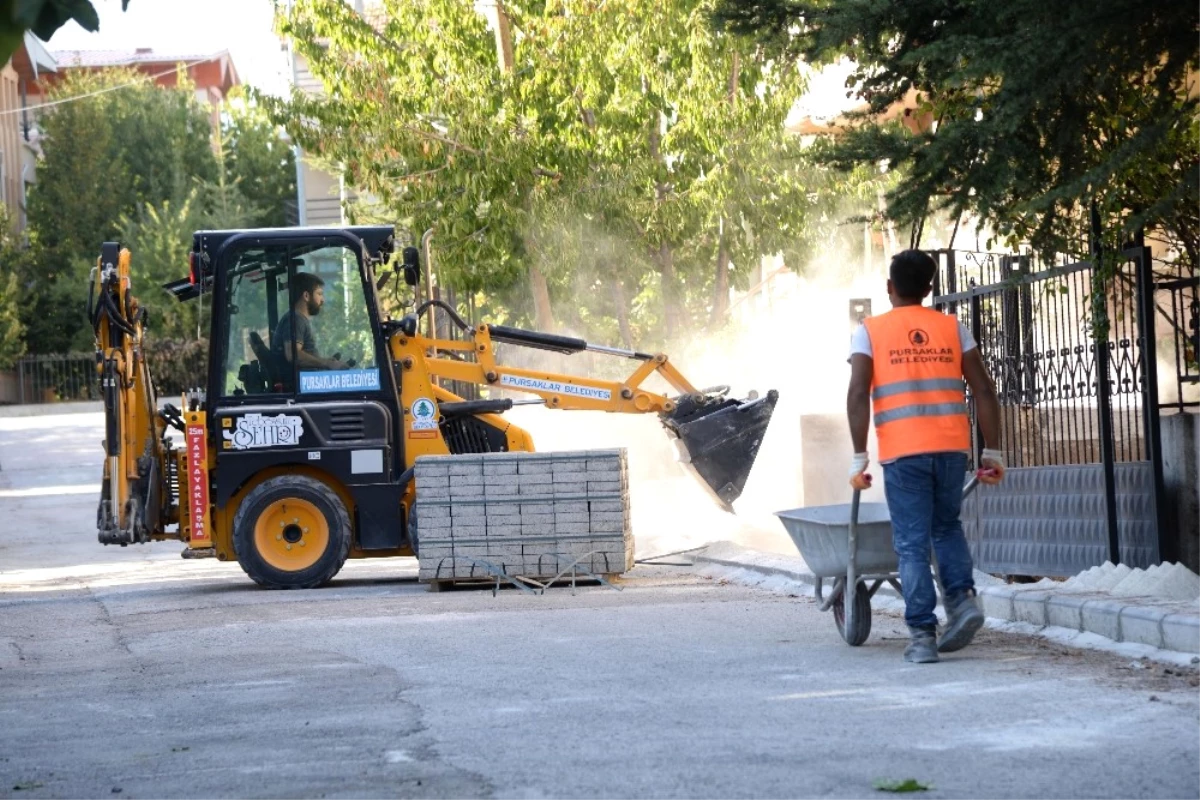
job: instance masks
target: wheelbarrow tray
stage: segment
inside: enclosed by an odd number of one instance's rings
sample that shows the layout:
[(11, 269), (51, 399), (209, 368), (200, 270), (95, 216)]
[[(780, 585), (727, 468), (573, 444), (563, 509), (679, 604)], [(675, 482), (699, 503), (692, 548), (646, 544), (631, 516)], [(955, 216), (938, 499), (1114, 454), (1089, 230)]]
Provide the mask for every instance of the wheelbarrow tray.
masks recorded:
[[(808, 507), (776, 512), (801, 555), (815, 576), (825, 578), (845, 577), (849, 564), (848, 540), (851, 515), (851, 504)], [(860, 503), (858, 516), (856, 573), (861, 576), (898, 572), (898, 560), (893, 547), (891, 522), (886, 503)]]

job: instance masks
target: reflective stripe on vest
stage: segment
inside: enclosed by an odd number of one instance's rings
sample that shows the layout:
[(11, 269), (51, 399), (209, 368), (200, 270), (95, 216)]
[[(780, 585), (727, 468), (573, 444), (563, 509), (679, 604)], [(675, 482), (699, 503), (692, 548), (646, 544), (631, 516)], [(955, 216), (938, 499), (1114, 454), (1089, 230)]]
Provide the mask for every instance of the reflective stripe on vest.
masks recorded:
[(970, 450), (970, 431), (962, 369), (962, 349), (956, 318), (919, 306), (899, 307), (865, 322), (873, 353), (872, 401), (880, 461), (887, 461), (922, 453)]

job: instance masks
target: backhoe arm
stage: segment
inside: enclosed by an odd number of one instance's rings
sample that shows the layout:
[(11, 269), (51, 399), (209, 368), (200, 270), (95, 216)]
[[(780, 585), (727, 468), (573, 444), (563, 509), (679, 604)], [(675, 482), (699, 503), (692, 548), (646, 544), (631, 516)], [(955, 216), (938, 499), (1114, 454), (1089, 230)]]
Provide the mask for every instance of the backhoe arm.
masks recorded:
[(101, 498), (97, 516), (99, 540), (106, 544), (125, 544), (149, 541), (153, 535), (162, 536), (165, 525), (173, 521), (169, 483), (169, 456), (164, 439), (165, 421), (159, 416), (154, 386), (144, 354), (145, 311), (130, 292), (130, 253), (115, 243), (106, 243), (93, 273), (87, 312), (95, 333), (96, 363), (105, 410), (105, 461)]
[[(743, 401), (727, 397), (728, 387), (699, 390), (662, 354), (652, 354), (588, 344), (581, 339), (494, 325), (469, 326), (446, 308), (465, 335), (462, 340), (432, 339), (417, 333), (417, 314), (407, 317), (391, 340), (393, 358), (418, 386), (436, 386), (436, 378), (540, 396), (548, 408), (633, 413), (655, 413), (674, 440), (680, 458), (727, 511), (744, 488), (778, 397), (774, 389), (761, 398), (754, 394)], [(589, 351), (635, 360), (639, 364), (623, 382), (512, 367), (497, 362), (493, 348), (497, 342), (567, 354)], [(434, 394), (444, 413), (496, 413), (512, 403), (503, 399), (459, 403), (440, 388)], [(655, 373), (679, 394), (673, 397), (644, 389), (642, 384)]]

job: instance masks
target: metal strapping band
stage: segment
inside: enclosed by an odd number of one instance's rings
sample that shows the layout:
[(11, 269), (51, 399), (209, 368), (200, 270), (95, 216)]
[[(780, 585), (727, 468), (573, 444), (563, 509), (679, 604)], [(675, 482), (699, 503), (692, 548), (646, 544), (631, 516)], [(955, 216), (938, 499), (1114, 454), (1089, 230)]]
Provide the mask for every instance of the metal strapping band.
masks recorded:
[(874, 416), (874, 422), (877, 427), (887, 423), (899, 420), (917, 417), (935, 416), (968, 415), (966, 403), (941, 403), (939, 404), (919, 404), (904, 406), (879, 413)]
[(882, 385), (874, 389), (871, 397), (876, 400), (904, 393), (951, 390), (964, 390), (964, 384), (961, 378), (942, 378), (940, 379), (924, 379), (899, 381)]

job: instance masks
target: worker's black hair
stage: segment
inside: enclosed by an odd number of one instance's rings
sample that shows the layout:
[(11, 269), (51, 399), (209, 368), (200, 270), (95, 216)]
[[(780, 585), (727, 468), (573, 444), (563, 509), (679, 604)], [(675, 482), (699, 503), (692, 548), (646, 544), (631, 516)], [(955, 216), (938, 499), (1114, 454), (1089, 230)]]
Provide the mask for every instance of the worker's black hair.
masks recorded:
[(920, 250), (910, 249), (894, 255), (891, 261), (889, 274), (895, 294), (906, 299), (921, 300), (931, 286), (936, 270), (936, 263), (928, 254)]
[(293, 281), (294, 295), (298, 300), (305, 292), (312, 293), (318, 288), (324, 286), (324, 281), (319, 277), (313, 274), (304, 272), (296, 272)]

